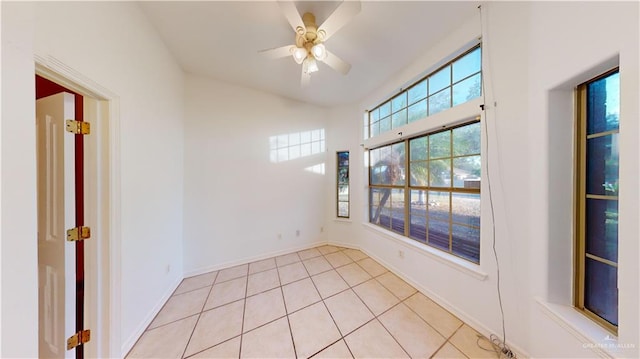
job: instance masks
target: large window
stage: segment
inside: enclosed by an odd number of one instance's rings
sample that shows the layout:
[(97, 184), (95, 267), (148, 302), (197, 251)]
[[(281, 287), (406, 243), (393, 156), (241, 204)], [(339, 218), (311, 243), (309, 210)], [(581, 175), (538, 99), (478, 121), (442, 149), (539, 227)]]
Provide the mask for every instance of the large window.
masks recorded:
[(618, 209), (619, 149), (618, 145), (619, 133), (619, 101), (620, 97), (619, 74), (617, 69), (579, 86), (577, 93), (578, 106), (577, 141), (576, 248), (576, 306), (598, 322), (613, 332), (617, 331), (618, 319), (618, 291), (617, 287), (618, 261)]
[(342, 218), (349, 218), (350, 202), (349, 197), (349, 151), (339, 151), (337, 154), (337, 217)]
[(479, 264), (480, 242), (480, 192), (481, 158), (480, 154), (481, 134), (480, 121), (429, 134), (369, 150), (369, 222), (375, 224), (423, 243)]
[(434, 114), (481, 96), (481, 47), (477, 46), (453, 60), (394, 97), (383, 103), (369, 112), (368, 117), (365, 121), (365, 138), (369, 138)]

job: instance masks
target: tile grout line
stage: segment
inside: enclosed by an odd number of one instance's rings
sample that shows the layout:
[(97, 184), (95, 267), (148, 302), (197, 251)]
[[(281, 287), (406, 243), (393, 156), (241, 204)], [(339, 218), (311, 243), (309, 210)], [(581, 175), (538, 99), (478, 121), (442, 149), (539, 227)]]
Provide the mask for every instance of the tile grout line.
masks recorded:
[(240, 359), (241, 358), (242, 348), (244, 333), (244, 326), (245, 316), (247, 301), (247, 295), (249, 279), (249, 265), (247, 265), (247, 273), (246, 275), (247, 277), (245, 285), (245, 290), (243, 302), (243, 308), (241, 325), (240, 338), (240, 342), (238, 352), (238, 359)]
[[(325, 309), (328, 312), (331, 319), (340, 336), (340, 338), (310, 355), (309, 358), (310, 358), (318, 354), (337, 342), (343, 339), (344, 337), (341, 332), (330, 311), (322, 297), (322, 295), (318, 289), (316, 284), (313, 280), (306, 266), (304, 266), (307, 273), (312, 284), (318, 293), (320, 298), (320, 302), (322, 302)], [(321, 253), (321, 257), (326, 261), (325, 255)], [(318, 303), (320, 303), (316, 302), (307, 306), (309, 307)], [(353, 358), (353, 355), (347, 344), (347, 347)], [(328, 269), (327, 271), (316, 274), (316, 275), (330, 271)], [(332, 265), (329, 263), (330, 267)], [(331, 270), (336, 270), (332, 268)], [(346, 341), (345, 344), (346, 346)]]
[(186, 354), (186, 351), (190, 343), (196, 328), (197, 327), (205, 306), (212, 291), (213, 291), (213, 287), (218, 276), (219, 272), (217, 272), (211, 284), (211, 288), (210, 288), (206, 298), (205, 299), (201, 309), (199, 313), (198, 312), (198, 317), (189, 337), (182, 353), (181, 358), (184, 358)]
[(294, 357), (297, 358), (297, 352), (295, 343), (291, 327), (287, 305), (284, 295), (283, 286), (280, 277), (279, 271), (277, 271), (279, 286), (282, 297), (283, 302), (285, 309), (285, 317), (287, 318), (287, 322), (289, 330), (289, 333), (291, 340), (294, 352)]
[[(341, 338), (334, 342), (330, 344), (325, 348), (321, 349), (318, 353), (314, 354), (315, 355), (330, 347), (335, 344), (339, 341), (343, 341), (352, 358), (356, 358), (355, 357), (351, 349), (347, 343), (345, 339), (345, 335), (337, 324), (333, 315), (329, 309), (327, 305), (325, 300), (333, 297), (349, 290), (353, 291), (351, 287), (341, 275), (338, 271), (336, 267), (332, 270), (334, 270), (340, 278), (344, 281), (348, 288), (344, 290), (327, 297), (327, 298), (320, 297), (327, 311), (331, 317), (337, 329), (341, 336)], [(342, 250), (338, 251), (338, 252), (342, 253)], [(350, 259), (352, 258), (346, 256)], [(356, 328), (354, 331), (358, 329)], [(325, 258), (326, 261), (326, 255)], [(347, 265), (349, 264), (344, 264)], [(315, 287), (315, 282), (314, 285)]]
[[(399, 280), (413, 288), (414, 292), (403, 299), (397, 294), (385, 285), (379, 278), (388, 273), (393, 273), (372, 258), (359, 251), (363, 257), (355, 254), (349, 255), (346, 251), (354, 249), (330, 245), (332, 247), (327, 250), (337, 249), (333, 252), (325, 253), (319, 250), (322, 246), (315, 247), (304, 250), (264, 259), (259, 261), (243, 264), (247, 266), (245, 274), (238, 277), (227, 279), (218, 283), (216, 281), (220, 279), (220, 272), (231, 268), (244, 266), (240, 265), (234, 267), (217, 270), (204, 300), (202, 307), (199, 312), (185, 317), (176, 319), (153, 328), (147, 327), (141, 336), (132, 347), (128, 354), (129, 356), (139, 343), (143, 336), (150, 331), (157, 329), (188, 319), (197, 315), (197, 318), (184, 348), (181, 358), (185, 358), (186, 353), (195, 333), (196, 329), (203, 314), (208, 311), (243, 300), (243, 308), (241, 328), (240, 334), (197, 352), (193, 353), (189, 357), (196, 355), (219, 345), (236, 339), (240, 336), (240, 346), (238, 349), (238, 358), (241, 357), (244, 334), (244, 324), (246, 313), (247, 299), (279, 288), (286, 316), (295, 357), (298, 357), (297, 350), (290, 319), (290, 315), (297, 313), (318, 303), (319, 302), (312, 303), (298, 309), (290, 313), (288, 312), (286, 300), (284, 294), (284, 286), (309, 279), (315, 290), (319, 295), (320, 300), (323, 304), (340, 336), (341, 337), (309, 356), (315, 356), (342, 340), (353, 358), (353, 353), (347, 343), (345, 338), (365, 326), (376, 320), (394, 340), (398, 344), (405, 354), (408, 354), (407, 350), (402, 346), (398, 340), (383, 323), (380, 318), (388, 312), (402, 304), (406, 307), (424, 323), (446, 340), (438, 347), (430, 357), (437, 355), (448, 343), (468, 359), (468, 355), (450, 341), (460, 330), (466, 323), (462, 321), (442, 307), (445, 312), (462, 322), (448, 337), (446, 337), (407, 303), (408, 300), (419, 294), (425, 295), (400, 278)], [(349, 290), (352, 291), (369, 312), (373, 314), (373, 318), (369, 320), (347, 333), (343, 333), (337, 323), (326, 302), (328, 300)], [(371, 309), (354, 289), (354, 288), (372, 280), (394, 296), (393, 297), (400, 301), (377, 315), (373, 313)], [(242, 298), (205, 310), (208, 300), (213, 296), (213, 287), (217, 284), (225, 283), (242, 278), (246, 277), (245, 288), (245, 292)], [(327, 273), (333, 270), (336, 272), (341, 280), (347, 284), (347, 288), (339, 291), (323, 298), (318, 289), (313, 277)], [(264, 273), (274, 269), (278, 284), (276, 287), (268, 289), (249, 295), (249, 278), (253, 275)], [(307, 276), (293, 281), (283, 285), (279, 269), (297, 263), (301, 264)], [(353, 285), (346, 281), (344, 276), (337, 269), (351, 265), (356, 264), (358, 269), (359, 268), (370, 277), (365, 280)], [(320, 258), (329, 264), (329, 269), (316, 273), (312, 276), (304, 261), (318, 260)], [(192, 289), (179, 293), (179, 284), (151, 322), (157, 319), (158, 315), (164, 310), (170, 299), (181, 298), (183, 294), (188, 294), (206, 288), (207, 286)], [(369, 259), (385, 270), (376, 276), (373, 276), (360, 262)], [(266, 269), (262, 269), (250, 274), (251, 264), (260, 262), (265, 262)], [(289, 256), (291, 258), (298, 258), (293, 262), (287, 263), (281, 266), (278, 265), (277, 257)], [(327, 259), (328, 256), (339, 257), (337, 254), (341, 254), (351, 261), (343, 264), (344, 258), (336, 259), (337, 266)], [(263, 327), (283, 318), (284, 317), (280, 317), (263, 324), (248, 331), (247, 333)], [(303, 259), (299, 252), (310, 251), (315, 249), (315, 251), (308, 253), (314, 256)], [(185, 280), (214, 272), (214, 271), (209, 272), (183, 279), (180, 284), (183, 284)], [(268, 268), (270, 260), (276, 265), (272, 268)]]

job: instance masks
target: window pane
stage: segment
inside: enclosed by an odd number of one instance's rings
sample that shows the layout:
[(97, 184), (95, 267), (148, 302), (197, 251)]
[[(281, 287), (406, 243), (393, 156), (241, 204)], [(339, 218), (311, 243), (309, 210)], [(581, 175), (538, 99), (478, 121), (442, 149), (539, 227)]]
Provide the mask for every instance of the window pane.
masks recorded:
[(397, 112), (392, 115), (392, 122), (393, 128), (397, 128), (407, 124), (407, 111), (408, 110), (404, 109), (398, 112)]
[(377, 136), (380, 132), (380, 122), (376, 122), (371, 125), (371, 136)]
[(347, 202), (338, 202), (338, 217), (349, 217), (349, 203)]
[(452, 222), (469, 226), (480, 227), (480, 194), (452, 193)]
[(392, 112), (396, 112), (406, 107), (407, 103), (407, 94), (406, 92), (402, 92), (401, 94), (392, 99)]
[(379, 113), (380, 118), (382, 118), (390, 115), (391, 113), (391, 106), (390, 102), (386, 102), (379, 107), (380, 115)]
[(451, 65), (445, 67), (441, 70), (434, 74), (428, 78), (429, 84), (429, 96), (451, 85)]
[(338, 200), (342, 202), (348, 202), (349, 198), (349, 185), (339, 185), (338, 188)]
[(618, 325), (618, 305), (617, 280), (617, 268), (586, 257), (585, 262), (585, 307), (596, 314), (614, 325)]
[(437, 158), (450, 157), (451, 155), (451, 131), (444, 131), (429, 136), (429, 150), (431, 159)]
[(411, 162), (410, 165), (411, 176), (410, 177), (410, 186), (427, 186), (427, 177), (428, 179), (427, 166), (428, 162), (424, 161), (418, 161), (416, 162)]
[(481, 146), (481, 133), (480, 122), (476, 122), (476, 123), (460, 127), (453, 129), (453, 146), (454, 156), (477, 154), (480, 154)]
[(369, 115), (370, 117), (370, 122), (377, 122), (375, 121), (379, 120), (379, 110), (377, 107), (375, 110), (371, 111)]
[(394, 185), (405, 185), (405, 143), (401, 142), (393, 145), (392, 146), (393, 151), (391, 160), (392, 168), (394, 172), (392, 177)]
[(408, 90), (408, 104), (412, 104), (416, 102), (425, 98), (426, 98), (427, 94), (427, 81), (426, 79), (415, 85)]
[(479, 263), (480, 247), (480, 232), (479, 228), (474, 228), (452, 224), (452, 253), (467, 259), (476, 263)]
[(404, 185), (404, 142), (390, 146), (386, 146), (378, 149), (372, 150), (372, 154), (371, 159), (372, 163), (370, 173), (370, 179), (372, 184), (397, 185)]
[(344, 151), (342, 152), (338, 152), (338, 156), (337, 154), (338, 160), (338, 166), (341, 167), (345, 167), (349, 165), (349, 153), (348, 151)]
[(585, 242), (586, 252), (596, 256), (616, 262), (618, 259), (618, 201), (614, 200), (587, 199), (586, 204), (586, 227)]
[(428, 194), (428, 216), (429, 220), (436, 220), (449, 222), (450, 218), (450, 192), (439, 192), (429, 191)]
[(380, 124), (379, 133), (383, 133), (388, 131), (391, 130), (391, 117), (389, 116), (386, 117), (380, 120)]
[(449, 243), (450, 233), (449, 222), (440, 221), (429, 218), (428, 223), (428, 244), (439, 248), (449, 252)]
[(481, 95), (481, 75), (477, 74), (453, 86), (453, 106), (461, 104), (478, 97)]
[(451, 187), (451, 159), (444, 159), (442, 160), (430, 160), (429, 171), (430, 186), (441, 187)]
[(594, 194), (618, 196), (618, 162), (619, 158), (618, 137), (618, 133), (604, 136), (588, 139), (586, 153), (587, 158), (586, 169), (586, 190), (588, 194)]
[(427, 100), (425, 99), (413, 105), (408, 108), (408, 122), (410, 123), (417, 120), (427, 117)]
[(341, 184), (348, 184), (349, 180), (348, 173), (348, 167), (339, 167), (338, 170), (338, 183)]
[(459, 59), (453, 63), (453, 81), (454, 83), (464, 78), (481, 70), (481, 50), (482, 49), (478, 48), (473, 51)]
[(411, 195), (410, 222), (409, 236), (423, 243), (426, 243), (426, 212), (427, 196), (426, 191), (412, 190)]
[(618, 129), (619, 125), (619, 104), (620, 98), (619, 73), (615, 73), (607, 77), (593, 82), (588, 85), (587, 92), (587, 134), (591, 134)]
[(440, 92), (429, 97), (429, 115), (432, 115), (442, 111), (451, 107), (451, 88), (448, 88)]
[(404, 222), (405, 212), (404, 208), (405, 206), (404, 193), (404, 189), (391, 189), (391, 223), (390, 228), (391, 230), (400, 234), (404, 234)]
[(409, 146), (411, 155), (410, 159), (411, 161), (422, 160), (427, 160), (427, 142), (428, 136), (423, 136), (423, 137), (412, 139)]
[(391, 202), (390, 200), (391, 190), (387, 188), (370, 188), (370, 222), (375, 224), (379, 224), (389, 228), (390, 219), (389, 221), (391, 211), (390, 210)]
[(459, 188), (480, 188), (481, 158), (478, 154), (475, 156), (469, 156), (454, 158), (453, 161), (453, 171), (454, 179), (453, 186)]

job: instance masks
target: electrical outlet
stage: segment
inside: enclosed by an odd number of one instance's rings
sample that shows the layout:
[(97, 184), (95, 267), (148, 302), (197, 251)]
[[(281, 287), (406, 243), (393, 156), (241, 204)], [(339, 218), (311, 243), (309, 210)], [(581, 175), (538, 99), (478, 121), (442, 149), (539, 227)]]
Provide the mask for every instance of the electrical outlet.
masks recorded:
[(322, 225), (320, 228), (320, 229), (321, 234), (324, 230), (324, 228)]
[(296, 230), (296, 237), (299, 237), (300, 235), (300, 230)]
[(404, 252), (403, 250), (399, 250), (398, 252), (398, 256), (401, 258), (404, 258)]
[(170, 273), (171, 269), (171, 265), (169, 263), (166, 267), (166, 272), (167, 274)]

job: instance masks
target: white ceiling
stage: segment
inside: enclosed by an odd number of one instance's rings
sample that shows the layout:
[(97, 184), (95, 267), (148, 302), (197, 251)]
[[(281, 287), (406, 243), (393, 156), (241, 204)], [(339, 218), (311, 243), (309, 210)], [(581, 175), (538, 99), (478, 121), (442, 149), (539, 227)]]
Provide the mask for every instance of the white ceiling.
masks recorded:
[[(310, 86), (300, 88), (301, 67), (290, 57), (273, 60), (263, 57), (258, 51), (294, 43), (294, 33), (275, 1), (246, 2), (242, 1), (164, 2), (140, 2), (141, 7), (157, 30), (172, 54), (186, 72), (202, 75), (223, 81), (269, 92), (321, 106), (334, 106), (359, 101), (378, 87), (478, 11), (477, 2), (455, 1), (402, 1), (362, 1), (362, 11), (325, 43), (328, 50), (352, 65), (351, 71), (345, 76), (320, 63), (320, 70), (312, 75)], [(296, 5), (299, 13), (310, 12), (316, 15), (316, 22), (320, 25), (341, 2), (332, 1), (297, 1)]]

